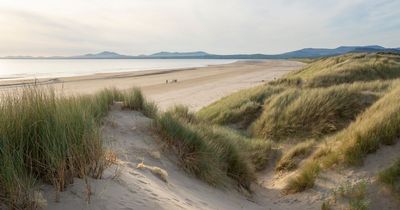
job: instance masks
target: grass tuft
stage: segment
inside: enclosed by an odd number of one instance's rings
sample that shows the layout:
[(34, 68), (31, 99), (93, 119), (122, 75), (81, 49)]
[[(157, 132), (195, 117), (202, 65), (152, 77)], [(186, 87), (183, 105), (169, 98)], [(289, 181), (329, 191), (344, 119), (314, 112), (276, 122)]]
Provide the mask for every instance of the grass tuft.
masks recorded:
[(313, 161), (312, 161), (305, 163), (300, 170), (296, 176), (288, 180), (288, 182), (284, 190), (283, 189), (284, 193), (288, 194), (301, 192), (305, 190), (313, 187), (316, 179), (320, 171), (320, 167), (318, 163)]
[(369, 201), (366, 197), (367, 185), (366, 181), (363, 180), (356, 183), (352, 183), (348, 182), (340, 185), (337, 189), (333, 190), (333, 194), (331, 197), (324, 201), (321, 207), (322, 210), (338, 209), (357, 210), (367, 210), (369, 206)]
[(296, 138), (301, 139), (318, 137), (335, 132), (343, 128), (351, 122), (361, 112), (367, 107), (371, 105), (377, 98), (374, 94), (368, 93), (363, 93), (353, 88), (338, 86), (340, 87), (323, 88), (319, 88), (307, 90), (290, 89), (267, 101), (264, 107), (264, 111), (252, 127), (252, 132), (257, 136), (268, 139), (279, 141), (290, 138)]
[(262, 105), (264, 100), (278, 93), (284, 89), (278, 86), (263, 85), (257, 87), (245, 90), (239, 91), (220, 100), (208, 106), (201, 109), (196, 115), (201, 119), (213, 123), (223, 125), (236, 124), (240, 124), (242, 128), (246, 128), (250, 123), (256, 119), (259, 113), (262, 109)]
[(365, 81), (363, 82), (378, 80), (386, 80), (400, 77), (400, 55), (372, 53), (370, 54), (352, 54), (337, 56), (335, 57), (323, 58), (310, 64), (301, 70), (290, 74), (286, 77), (289, 79), (293, 78), (300, 79), (307, 81), (305, 86), (310, 87), (326, 87), (339, 84), (352, 83), (359, 81)]
[(278, 171), (289, 171), (297, 168), (299, 162), (303, 159), (310, 155), (313, 150), (314, 144), (315, 146), (315, 141), (311, 140), (309, 141), (303, 142), (298, 144), (291, 148), (286, 152), (278, 162), (276, 165), (275, 169)]
[(155, 118), (157, 114), (158, 110), (158, 109), (155, 103), (147, 101), (143, 95), (140, 89), (136, 88), (132, 89), (119, 94), (122, 94), (122, 99), (124, 103), (124, 107), (128, 108), (128, 109), (140, 111), (146, 116), (151, 118)]
[(230, 129), (217, 126), (208, 125), (198, 119), (184, 107), (178, 106), (161, 115), (157, 120), (156, 124), (156, 128), (160, 136), (172, 147), (179, 158), (182, 166), (185, 170), (212, 185), (225, 185), (228, 177), (236, 181), (240, 187), (250, 190), (250, 186), (255, 177), (254, 172), (265, 167), (272, 149), (271, 143), (262, 140), (252, 139), (244, 136)]
[(397, 194), (399, 199), (400, 199), (400, 158), (396, 161), (389, 167), (380, 172), (378, 176), (379, 181), (380, 181), (388, 186)]
[(383, 97), (358, 117), (357, 120), (335, 137), (337, 140), (342, 142), (338, 149), (338, 150), (343, 156), (343, 162), (353, 165), (361, 164), (364, 157), (368, 154), (377, 150), (381, 144), (385, 144), (389, 145), (394, 144), (400, 133), (400, 104), (398, 103), (400, 100), (400, 86), (397, 87)]

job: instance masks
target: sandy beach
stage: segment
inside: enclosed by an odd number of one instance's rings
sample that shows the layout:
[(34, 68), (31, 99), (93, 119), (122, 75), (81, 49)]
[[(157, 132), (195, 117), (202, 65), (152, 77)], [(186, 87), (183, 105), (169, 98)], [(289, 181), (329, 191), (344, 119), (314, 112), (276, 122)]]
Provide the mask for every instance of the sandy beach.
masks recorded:
[[(239, 61), (231, 64), (213, 65), (205, 67), (182, 69), (158, 70), (141, 71), (117, 73), (96, 74), (94, 75), (73, 77), (41, 79), (36, 81), (36, 84), (52, 86), (61, 91), (67, 94), (90, 94), (107, 87), (115, 87), (121, 89), (127, 89), (133, 87), (140, 87), (146, 96), (151, 100), (155, 101), (161, 109), (165, 109), (170, 106), (177, 104), (183, 104), (195, 111), (208, 104), (212, 103), (220, 98), (238, 90), (258, 85), (279, 77), (291, 71), (301, 68), (304, 64), (296, 61), (280, 60), (267, 60), (265, 61)], [(29, 80), (10, 80), (6, 81), (0, 81), (0, 90), (7, 90), (27, 84), (35, 84), (35, 81)], [(172, 80), (176, 80), (176, 82), (171, 82)], [(166, 83), (167, 79), (170, 83)]]

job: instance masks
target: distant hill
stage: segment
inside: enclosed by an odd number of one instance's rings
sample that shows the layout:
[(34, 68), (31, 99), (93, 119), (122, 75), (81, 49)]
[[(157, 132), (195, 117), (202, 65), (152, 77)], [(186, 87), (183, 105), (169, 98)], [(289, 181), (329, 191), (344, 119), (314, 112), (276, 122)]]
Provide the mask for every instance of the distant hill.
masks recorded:
[(1, 57), (5, 59), (279, 59), (302, 58), (314, 58), (331, 56), (340, 55), (348, 53), (387, 52), (400, 53), (400, 48), (386, 48), (376, 45), (371, 45), (369, 46), (342, 46), (334, 49), (320, 48), (306, 48), (285, 53), (272, 55), (262, 54), (233, 54), (225, 55), (211, 54), (202, 51), (188, 52), (166, 52), (164, 51), (149, 55), (141, 55), (137, 56), (123, 55), (114, 52), (106, 51), (94, 54), (88, 54), (75, 56), (59, 57), (61, 56), (53, 57), (43, 57), (21, 56), (15, 56)]
[(150, 57), (194, 57), (192, 56), (198, 57), (211, 55), (207, 53), (202, 51), (197, 51), (195, 52), (161, 52), (150, 55)]
[(110, 59), (117, 58), (130, 57), (128, 56), (123, 55), (113, 52), (108, 51), (104, 51), (96, 54), (88, 54), (76, 56), (69, 57), (71, 58), (84, 59)]
[(278, 55), (276, 56), (283, 58), (301, 58), (320, 57), (338, 55), (354, 52), (395, 52), (400, 53), (400, 51), (397, 49), (383, 48), (385, 47), (374, 45), (370, 45), (372, 46), (342, 46), (334, 49), (316, 48), (307, 48)]

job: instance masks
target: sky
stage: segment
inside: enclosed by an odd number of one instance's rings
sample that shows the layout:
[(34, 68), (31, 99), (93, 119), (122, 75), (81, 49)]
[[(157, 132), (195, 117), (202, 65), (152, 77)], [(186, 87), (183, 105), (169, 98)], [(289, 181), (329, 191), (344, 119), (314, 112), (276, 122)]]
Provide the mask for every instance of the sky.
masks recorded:
[(259, 53), (272, 54), (311, 47), (333, 48), (344, 45), (381, 45), (387, 47), (400, 47), (400, 0), (84, 0), (0, 0), (0, 56), (17, 55), (47, 56), (56, 55), (75, 55), (105, 51), (111, 51), (129, 55), (149, 54), (161, 51), (204, 51), (217, 54), (250, 53)]

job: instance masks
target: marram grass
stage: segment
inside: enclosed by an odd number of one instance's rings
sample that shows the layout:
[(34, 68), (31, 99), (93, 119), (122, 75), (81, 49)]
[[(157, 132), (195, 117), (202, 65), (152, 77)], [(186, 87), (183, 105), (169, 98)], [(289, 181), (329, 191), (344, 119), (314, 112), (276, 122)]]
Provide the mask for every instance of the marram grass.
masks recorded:
[(397, 197), (400, 201), (400, 156), (395, 162), (385, 169), (381, 171), (378, 175), (378, 178), (381, 182), (390, 187), (390, 189), (394, 191), (397, 195)]
[(272, 152), (271, 143), (263, 140), (252, 139), (245, 137), (230, 129), (218, 126), (208, 125), (204, 122), (198, 119), (184, 107), (178, 106), (160, 115), (156, 120), (156, 129), (159, 134), (173, 149), (178, 156), (180, 164), (185, 170), (208, 183), (217, 186), (225, 185), (229, 180), (229, 178), (235, 181), (239, 187), (249, 190), (251, 183), (255, 178), (255, 171), (263, 169), (267, 163)]
[[(35, 204), (32, 198), (35, 192), (35, 183), (42, 182), (53, 185), (57, 191), (62, 191), (72, 182), (74, 177), (81, 177), (89, 176), (99, 179), (108, 163), (104, 156), (104, 150), (100, 133), (101, 120), (107, 113), (110, 105), (115, 100), (130, 99), (124, 103), (142, 103), (142, 107), (128, 107), (142, 111), (146, 110), (147, 101), (142, 98), (140, 102), (134, 101), (127, 96), (131, 91), (124, 92), (113, 89), (107, 89), (96, 94), (88, 96), (66, 96), (62, 94), (57, 94), (52, 88), (26, 87), (2, 95), (0, 103), (0, 202), (6, 205), (9, 209), (34, 208)], [(148, 113), (153, 113), (155, 109), (151, 109)], [(137, 95), (138, 90), (134, 90)]]
[[(298, 167), (297, 175), (290, 179), (285, 192), (299, 192), (312, 187), (320, 171), (339, 164), (346, 165), (361, 165), (366, 155), (375, 151), (383, 144), (391, 145), (400, 137), (400, 97), (400, 55), (384, 53), (368, 53), (366, 54), (350, 54), (318, 59), (310, 63), (301, 70), (292, 72), (280, 79), (247, 90), (243, 90), (222, 99), (202, 109), (197, 115), (201, 119), (207, 122), (238, 128), (249, 135), (268, 142), (272, 140), (277, 144), (294, 142), (301, 144), (288, 149), (276, 166), (276, 170), (291, 170)], [(310, 139), (315, 139), (315, 143), (310, 145), (304, 142)]]

